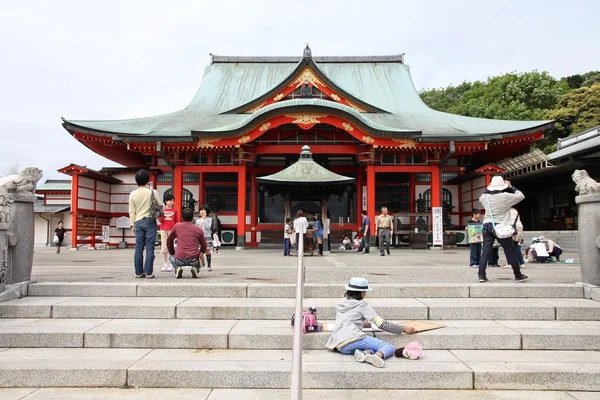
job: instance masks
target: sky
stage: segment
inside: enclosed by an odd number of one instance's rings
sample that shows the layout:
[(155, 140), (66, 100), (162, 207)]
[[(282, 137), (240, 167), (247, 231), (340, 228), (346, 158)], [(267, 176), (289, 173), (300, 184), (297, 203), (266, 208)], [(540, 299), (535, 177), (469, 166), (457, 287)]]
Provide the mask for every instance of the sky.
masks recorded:
[(600, 69), (600, 25), (596, 22), (600, 11), (600, 2), (573, 0), (568, 2), (551, 0), (488, 1), (444, 0), (396, 1), (314, 0), (297, 1), (277, 0), (231, 1), (178, 0), (169, 2), (149, 0), (90, 0), (16, 1), (1, 0), (0, 27), (0, 177), (17, 164), (21, 168), (36, 165), (44, 170), (44, 179), (68, 179), (56, 170), (73, 162), (95, 169), (117, 165), (92, 152), (75, 140), (61, 127), (61, 117), (72, 119), (120, 119), (149, 116), (179, 110), (190, 102), (201, 82), (204, 69), (209, 63), (209, 54), (249, 56), (301, 55), (305, 44), (309, 42), (313, 56), (376, 55), (405, 54), (405, 63), (409, 65), (417, 89), (443, 87), (511, 72), (546, 71), (556, 78)]

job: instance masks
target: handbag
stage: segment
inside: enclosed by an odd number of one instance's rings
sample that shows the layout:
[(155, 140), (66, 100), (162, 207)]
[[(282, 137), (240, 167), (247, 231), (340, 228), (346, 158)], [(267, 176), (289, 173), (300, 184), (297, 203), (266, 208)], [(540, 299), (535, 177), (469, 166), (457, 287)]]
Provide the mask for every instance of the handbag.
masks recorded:
[(154, 219), (158, 219), (164, 215), (164, 212), (162, 208), (158, 203), (154, 195), (154, 190), (150, 189), (151, 200), (150, 209), (150, 218)]
[(490, 201), (488, 196), (487, 200), (493, 227), (495, 235), (499, 239), (504, 239), (512, 237), (515, 234), (516, 230), (515, 226), (518, 218), (518, 214), (513, 224), (501, 223), (496, 224), (494, 220), (493, 215), (491, 209)]
[(53, 243), (58, 243), (59, 241), (59, 239), (57, 235), (54, 235), (53, 239)]

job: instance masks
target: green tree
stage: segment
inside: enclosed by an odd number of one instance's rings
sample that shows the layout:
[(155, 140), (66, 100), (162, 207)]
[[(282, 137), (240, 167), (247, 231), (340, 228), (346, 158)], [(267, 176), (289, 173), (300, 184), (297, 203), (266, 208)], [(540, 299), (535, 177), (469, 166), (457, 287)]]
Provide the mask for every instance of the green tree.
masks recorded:
[(557, 104), (560, 99), (570, 89), (566, 80), (556, 80), (546, 72), (533, 71), (526, 73), (511, 73), (489, 78), (485, 81), (465, 82), (458, 86), (450, 86), (445, 89), (438, 89), (424, 90), (420, 94), (424, 102), (436, 110), (467, 116), (494, 119), (525, 120), (538, 120), (543, 119), (544, 115)]
[(545, 139), (539, 145), (546, 151), (552, 151), (556, 149), (556, 143), (559, 138), (563, 138), (580, 132), (593, 127), (600, 125), (600, 83), (595, 83), (590, 86), (583, 86), (564, 95), (560, 100), (557, 106), (546, 114), (546, 118), (555, 120), (555, 126), (553, 130), (547, 134)]

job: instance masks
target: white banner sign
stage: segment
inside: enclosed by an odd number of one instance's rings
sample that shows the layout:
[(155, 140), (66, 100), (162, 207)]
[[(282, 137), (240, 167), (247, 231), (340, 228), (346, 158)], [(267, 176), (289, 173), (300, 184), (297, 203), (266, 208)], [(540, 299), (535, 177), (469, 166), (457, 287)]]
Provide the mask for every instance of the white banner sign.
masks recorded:
[(435, 245), (443, 246), (443, 207), (432, 207), (432, 216), (433, 224), (432, 229), (433, 241), (432, 245), (437, 246)]
[(116, 227), (122, 229), (128, 229), (131, 227), (131, 223), (129, 218), (124, 216), (117, 218), (116, 223)]
[(102, 226), (102, 242), (105, 243), (109, 243), (110, 239), (110, 226)]
[(367, 186), (365, 185), (362, 190), (362, 210), (366, 210), (367, 208)]

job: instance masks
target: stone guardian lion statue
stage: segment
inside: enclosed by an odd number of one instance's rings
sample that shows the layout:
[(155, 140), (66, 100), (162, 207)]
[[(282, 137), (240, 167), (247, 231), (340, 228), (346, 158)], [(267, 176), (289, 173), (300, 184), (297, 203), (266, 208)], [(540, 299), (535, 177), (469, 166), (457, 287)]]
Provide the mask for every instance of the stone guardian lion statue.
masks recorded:
[(572, 173), (572, 178), (576, 185), (575, 189), (580, 195), (584, 195), (600, 193), (600, 184), (593, 179), (589, 177), (587, 171), (583, 170), (575, 170), (573, 174)]

